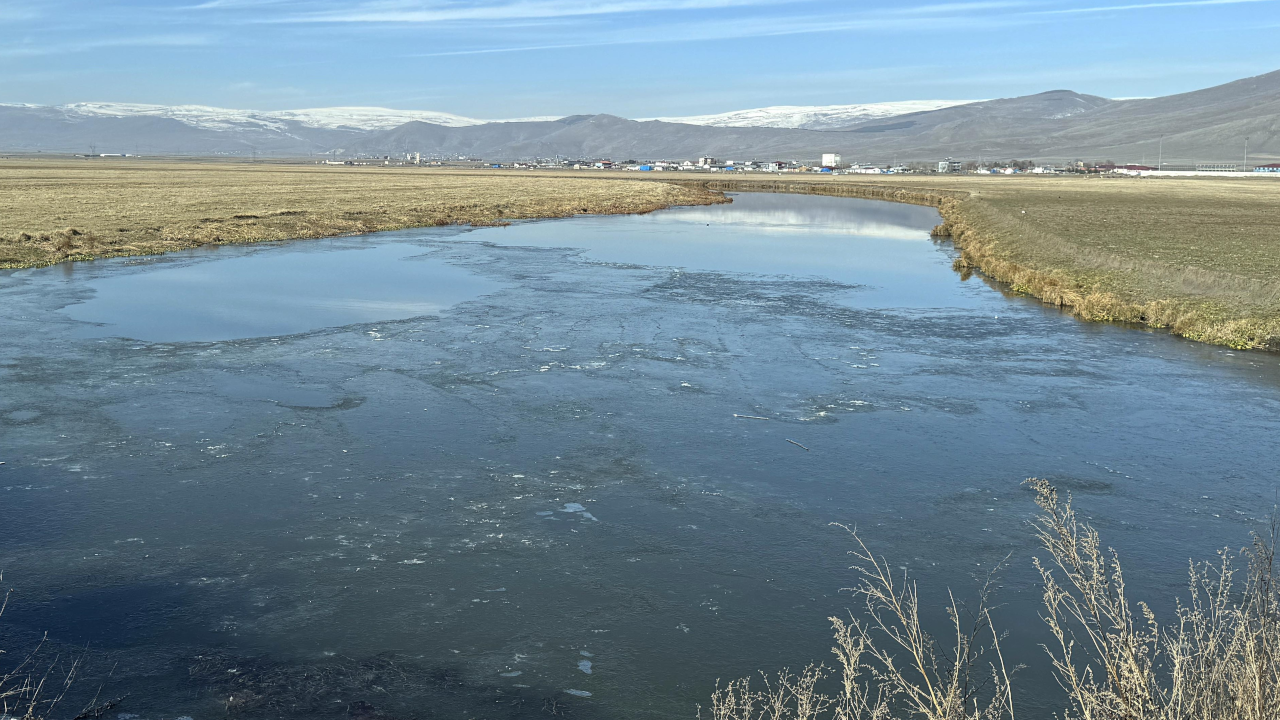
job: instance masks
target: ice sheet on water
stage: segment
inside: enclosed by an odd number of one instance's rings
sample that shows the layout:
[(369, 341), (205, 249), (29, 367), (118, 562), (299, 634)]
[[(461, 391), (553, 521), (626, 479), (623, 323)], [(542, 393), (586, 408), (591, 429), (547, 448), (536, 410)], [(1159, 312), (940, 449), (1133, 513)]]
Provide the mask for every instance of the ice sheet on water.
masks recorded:
[(578, 669), (587, 674), (592, 674), (592, 662), (589, 660), (583, 660), (578, 662)]
[(578, 503), (565, 503), (561, 510), (562, 512), (573, 513), (583, 512), (587, 509), (582, 505)]
[(591, 697), (592, 693), (583, 690), (573, 689), (567, 689), (564, 691), (568, 694), (573, 695), (579, 697)]

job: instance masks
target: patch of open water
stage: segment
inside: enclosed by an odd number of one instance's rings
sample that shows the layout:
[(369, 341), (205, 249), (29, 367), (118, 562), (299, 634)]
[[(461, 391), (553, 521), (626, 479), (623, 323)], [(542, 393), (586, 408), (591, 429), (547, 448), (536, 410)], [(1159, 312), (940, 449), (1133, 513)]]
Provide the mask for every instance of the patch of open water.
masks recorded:
[(1274, 498), (1280, 381), (1276, 357), (1201, 346), (1160, 334), (1086, 323), (951, 272), (952, 251), (928, 239), (932, 209), (810, 196), (742, 195), (730, 206), (676, 209), (637, 217), (592, 217), (467, 231), (425, 230), (96, 262), (0, 274), (0, 567), (18, 591), (0, 628), (0, 647), (19, 648), (47, 629), (60, 650), (91, 645), (87, 691), (115, 665), (106, 694), (132, 693), (121, 710), (149, 718), (246, 716), (343, 717), (378, 709), (389, 716), (538, 717), (563, 706), (579, 718), (691, 717), (718, 679), (828, 658), (827, 618), (848, 608), (847, 540), (829, 522), (856, 523), (873, 547), (920, 578), (935, 623), (948, 585), (963, 593), (1009, 552), (998, 620), (1013, 631), (1008, 650), (1030, 664), (1019, 701), (1033, 714), (1056, 706), (1041, 650), (1025, 476), (1048, 476), (1068, 490), (1126, 560), (1131, 591), (1164, 612), (1184, 584), (1186, 558), (1241, 544)]

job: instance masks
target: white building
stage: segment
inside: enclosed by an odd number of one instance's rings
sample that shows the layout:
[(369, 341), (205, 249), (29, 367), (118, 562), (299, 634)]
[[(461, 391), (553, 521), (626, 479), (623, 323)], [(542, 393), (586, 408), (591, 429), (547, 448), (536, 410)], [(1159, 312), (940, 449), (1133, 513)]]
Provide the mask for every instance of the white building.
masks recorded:
[(838, 167), (841, 163), (841, 155), (834, 153), (824, 153), (821, 157), (821, 164), (823, 167), (834, 168)]

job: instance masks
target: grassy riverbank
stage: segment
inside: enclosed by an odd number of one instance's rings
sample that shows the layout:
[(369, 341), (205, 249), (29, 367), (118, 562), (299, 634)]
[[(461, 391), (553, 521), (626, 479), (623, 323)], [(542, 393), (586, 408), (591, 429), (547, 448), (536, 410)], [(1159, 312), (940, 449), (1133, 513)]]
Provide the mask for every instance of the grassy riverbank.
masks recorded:
[(484, 225), (514, 219), (645, 212), (674, 205), (720, 202), (717, 191), (797, 192), (883, 199), (936, 206), (962, 254), (959, 271), (978, 270), (1018, 291), (1061, 307), (1086, 320), (1127, 322), (1163, 328), (1192, 339), (1234, 347), (1280, 349), (1280, 179), (1117, 179), (1015, 176), (728, 176), (587, 172), (549, 173), (201, 162), (0, 160), (0, 268), (40, 266), (71, 259), (159, 253), (209, 243), (236, 243), (330, 236), (457, 223)]
[(459, 174), (412, 168), (365, 168), (204, 162), (0, 160), (0, 268), (34, 267), (75, 259), (161, 253), (211, 243), (225, 244), (336, 236), (414, 227), (460, 224), (489, 225), (507, 220), (561, 217), (582, 213), (599, 214), (641, 213), (671, 206), (722, 202), (720, 195), (695, 188), (641, 182), (618, 176), (508, 176), (486, 173)]
[(1169, 330), (1187, 338), (1239, 348), (1280, 349), (1280, 179), (1148, 178), (1105, 179), (1080, 177), (922, 176), (812, 179), (781, 176), (768, 179), (744, 177), (712, 180), (678, 179), (719, 190), (794, 192), (877, 198), (937, 206), (962, 255), (958, 270), (977, 269), (1019, 291), (1067, 309), (1084, 320), (1131, 322)]

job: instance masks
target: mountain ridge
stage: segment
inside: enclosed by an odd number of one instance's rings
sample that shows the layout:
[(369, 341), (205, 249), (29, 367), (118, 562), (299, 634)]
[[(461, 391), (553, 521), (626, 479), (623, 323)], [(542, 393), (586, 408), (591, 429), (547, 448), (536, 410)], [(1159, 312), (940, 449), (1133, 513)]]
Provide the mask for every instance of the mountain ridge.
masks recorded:
[[(881, 117), (858, 116), (843, 124), (859, 106), (822, 106), (832, 113), (820, 119), (796, 113), (796, 106), (777, 106), (755, 117), (756, 126), (727, 125), (736, 115), (693, 116), (704, 124), (657, 119), (631, 120), (605, 114), (486, 122), (432, 111), (388, 111), (376, 108), (338, 108), (272, 112), (230, 111), (202, 106), (147, 106), (95, 103), (62, 106), (0, 105), (0, 150), (18, 151), (233, 155), (380, 155), (418, 152), (425, 155), (478, 157), (498, 161), (538, 157), (637, 159), (688, 159), (708, 155), (728, 159), (795, 159), (814, 161), (821, 153), (838, 152), (847, 160), (880, 163), (944, 158), (1103, 159), (1152, 163), (1160, 156), (1171, 162), (1242, 160), (1246, 136), (1253, 159), (1280, 160), (1280, 70), (1208, 88), (1163, 97), (1116, 100), (1063, 89), (894, 114), (892, 109), (911, 109), (911, 103), (880, 104)], [(768, 126), (789, 112), (792, 124), (818, 122), (819, 129)]]

